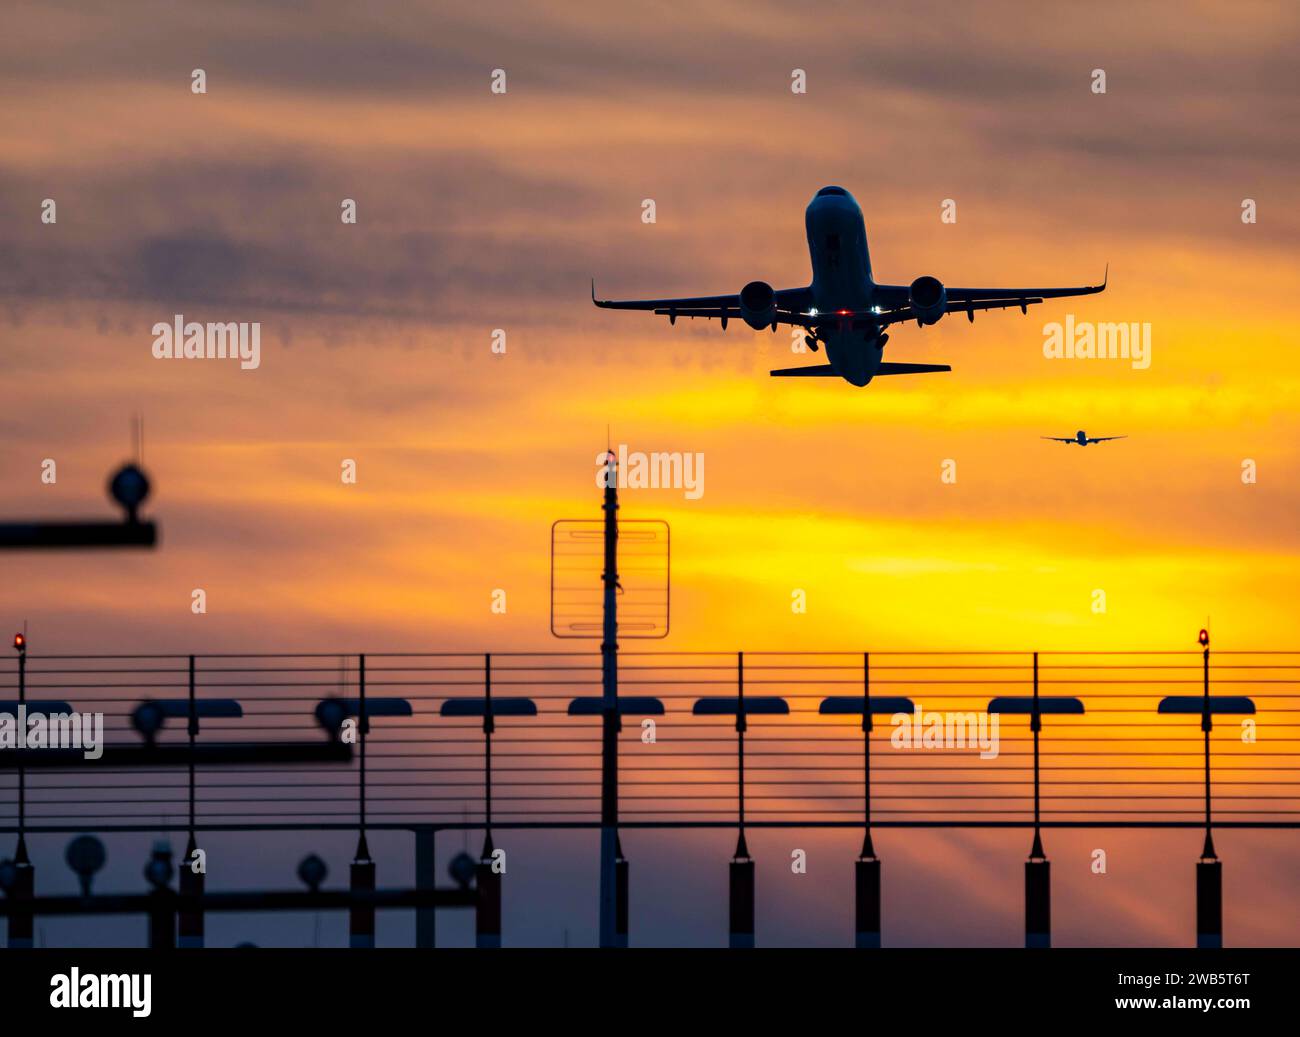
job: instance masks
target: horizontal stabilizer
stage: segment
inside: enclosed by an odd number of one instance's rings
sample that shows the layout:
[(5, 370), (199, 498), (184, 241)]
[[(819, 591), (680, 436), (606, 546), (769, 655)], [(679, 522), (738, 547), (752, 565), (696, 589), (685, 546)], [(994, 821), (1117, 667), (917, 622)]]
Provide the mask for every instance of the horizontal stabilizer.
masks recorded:
[(837, 373), (831, 365), (815, 365), (774, 370), (770, 371), (770, 375), (776, 377), (836, 377)]
[(920, 364), (885, 362), (881, 362), (875, 376), (912, 374), (942, 372), (950, 372), (952, 368), (948, 365)]

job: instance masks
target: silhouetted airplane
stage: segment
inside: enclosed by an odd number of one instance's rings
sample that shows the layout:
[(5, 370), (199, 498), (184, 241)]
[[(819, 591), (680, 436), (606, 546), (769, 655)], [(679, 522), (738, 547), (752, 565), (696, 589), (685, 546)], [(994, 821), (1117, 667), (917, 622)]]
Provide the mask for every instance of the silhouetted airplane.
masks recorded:
[(1078, 430), (1074, 437), (1051, 437), (1043, 436), (1042, 439), (1083, 446), (1096, 443), (1127, 438), (1127, 435), (1104, 437), (1088, 437), (1084, 430)]
[(592, 303), (601, 308), (651, 310), (675, 323), (677, 316), (719, 318), (724, 330), (730, 317), (739, 317), (755, 330), (785, 324), (804, 327), (806, 344), (816, 352), (819, 342), (826, 343), (829, 365), (773, 370), (772, 376), (842, 377), (855, 386), (866, 386), (875, 376), (950, 371), (949, 365), (882, 362), (883, 348), (889, 338), (884, 329), (894, 323), (916, 320), (919, 326), (934, 324), (947, 312), (964, 312), (973, 323), (975, 310), (1017, 307), (1027, 314), (1027, 306), (1052, 298), (1096, 294), (1107, 285), (1060, 288), (948, 288), (934, 276), (920, 276), (908, 285), (886, 285), (873, 282), (862, 211), (847, 190), (830, 185), (819, 190), (806, 209), (806, 231), (814, 279), (809, 287), (775, 290), (764, 281), (751, 281), (736, 295), (644, 300), (597, 300), (592, 281)]

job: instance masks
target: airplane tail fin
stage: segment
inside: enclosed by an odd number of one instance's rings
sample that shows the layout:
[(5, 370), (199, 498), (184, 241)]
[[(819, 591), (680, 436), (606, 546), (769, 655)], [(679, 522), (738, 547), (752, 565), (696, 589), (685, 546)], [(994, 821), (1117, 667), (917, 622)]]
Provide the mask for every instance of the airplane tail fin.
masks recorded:
[(913, 374), (940, 372), (950, 372), (952, 368), (948, 365), (922, 364), (882, 362), (874, 376)]

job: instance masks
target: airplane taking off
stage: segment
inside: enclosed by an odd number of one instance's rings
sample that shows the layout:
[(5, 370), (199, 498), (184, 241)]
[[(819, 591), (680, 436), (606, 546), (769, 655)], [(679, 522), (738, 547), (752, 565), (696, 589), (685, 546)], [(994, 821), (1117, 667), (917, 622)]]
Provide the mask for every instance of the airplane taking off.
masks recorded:
[(1077, 430), (1075, 437), (1052, 437), (1042, 436), (1041, 439), (1083, 446), (1102, 442), (1127, 438), (1127, 435), (1104, 437), (1088, 437), (1084, 430)]
[(805, 342), (813, 352), (824, 342), (830, 364), (773, 370), (771, 376), (841, 377), (857, 387), (866, 386), (875, 376), (950, 371), (949, 365), (883, 362), (883, 349), (889, 337), (883, 330), (894, 323), (915, 320), (919, 326), (935, 324), (945, 313), (962, 312), (973, 322), (975, 310), (1019, 307), (1022, 312), (1046, 299), (1095, 294), (1106, 290), (1106, 277), (1100, 285), (1062, 288), (949, 288), (933, 276), (920, 276), (908, 285), (886, 285), (873, 282), (862, 211), (848, 190), (830, 185), (819, 190), (806, 209), (806, 229), (813, 276), (809, 287), (777, 290), (764, 281), (750, 281), (738, 294), (652, 300), (598, 300), (592, 280), (592, 303), (601, 308), (653, 311), (675, 323), (677, 317), (719, 318), (725, 331), (729, 318), (738, 317), (755, 330), (786, 324), (805, 328)]

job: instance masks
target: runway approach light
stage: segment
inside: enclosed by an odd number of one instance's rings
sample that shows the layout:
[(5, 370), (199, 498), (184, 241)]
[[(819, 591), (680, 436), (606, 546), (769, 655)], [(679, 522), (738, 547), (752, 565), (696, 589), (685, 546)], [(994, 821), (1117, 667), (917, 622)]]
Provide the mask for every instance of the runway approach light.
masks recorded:
[(24, 653), (26, 646), (26, 639), (24, 634), (20, 633), (15, 633), (13, 640), (13, 648), (20, 653)]
[(1209, 637), (1208, 630), (1204, 628), (1200, 630), (1198, 637), (1198, 642), (1203, 648), (1208, 647), (1209, 641)]
[(150, 484), (143, 471), (135, 464), (126, 464), (112, 478), (109, 484), (109, 494), (127, 512), (128, 520), (134, 522), (138, 520), (138, 509), (149, 494)]

